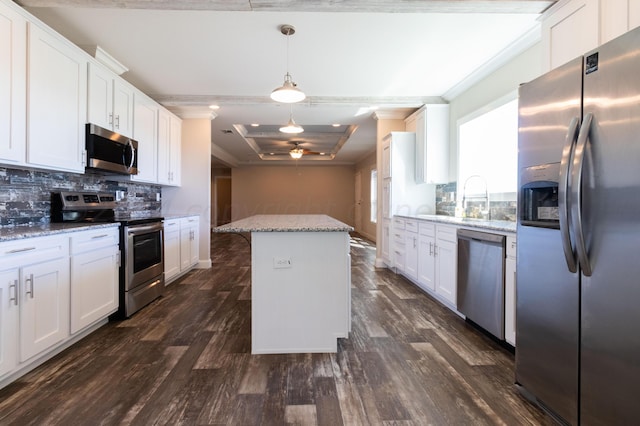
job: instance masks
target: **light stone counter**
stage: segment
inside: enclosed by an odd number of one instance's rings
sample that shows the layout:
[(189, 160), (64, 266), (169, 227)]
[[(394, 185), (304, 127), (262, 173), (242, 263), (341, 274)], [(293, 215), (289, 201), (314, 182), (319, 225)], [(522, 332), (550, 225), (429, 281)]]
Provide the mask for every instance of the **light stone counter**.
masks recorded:
[(302, 215), (256, 215), (227, 224), (213, 228), (213, 232), (221, 233), (262, 232), (352, 232), (354, 228), (335, 219), (327, 215), (309, 214)]
[(101, 228), (118, 227), (120, 223), (51, 223), (46, 224), (0, 228), (0, 242), (10, 241), (20, 239), (47, 236), (69, 232), (84, 231), (84, 230)]
[(516, 233), (516, 222), (499, 220), (488, 220), (468, 218), (463, 218), (440, 215), (397, 215), (400, 217), (411, 219), (426, 220), (439, 223), (456, 225), (462, 227), (477, 228), (508, 233)]

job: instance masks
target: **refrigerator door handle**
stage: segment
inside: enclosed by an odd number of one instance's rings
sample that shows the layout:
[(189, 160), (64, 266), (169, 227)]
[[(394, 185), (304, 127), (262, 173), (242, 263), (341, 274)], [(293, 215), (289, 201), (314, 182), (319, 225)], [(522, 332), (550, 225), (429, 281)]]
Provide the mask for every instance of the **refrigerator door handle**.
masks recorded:
[(571, 172), (572, 179), (571, 186), (571, 219), (573, 227), (573, 231), (576, 241), (576, 247), (578, 255), (579, 263), (585, 276), (592, 276), (592, 271), (585, 243), (582, 222), (582, 183), (583, 167), (587, 141), (593, 117), (593, 113), (587, 113), (584, 117), (580, 130), (575, 150)]
[(571, 240), (569, 226), (569, 194), (570, 190), (569, 181), (569, 175), (570, 167), (576, 141), (578, 137), (579, 121), (579, 117), (574, 117), (570, 122), (563, 150), (560, 168), (558, 196), (560, 231), (563, 249), (567, 266), (570, 272), (577, 272), (577, 266), (575, 248)]

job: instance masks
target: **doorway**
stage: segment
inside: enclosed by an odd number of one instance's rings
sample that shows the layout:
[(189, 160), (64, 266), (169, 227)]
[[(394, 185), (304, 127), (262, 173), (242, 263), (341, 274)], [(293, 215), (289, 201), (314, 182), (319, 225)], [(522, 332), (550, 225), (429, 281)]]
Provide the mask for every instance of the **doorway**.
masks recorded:
[(213, 211), (215, 216), (213, 222), (217, 226), (223, 225), (231, 222), (231, 207), (232, 209), (231, 196), (232, 192), (231, 185), (231, 177), (227, 176), (218, 176), (214, 178), (214, 207)]

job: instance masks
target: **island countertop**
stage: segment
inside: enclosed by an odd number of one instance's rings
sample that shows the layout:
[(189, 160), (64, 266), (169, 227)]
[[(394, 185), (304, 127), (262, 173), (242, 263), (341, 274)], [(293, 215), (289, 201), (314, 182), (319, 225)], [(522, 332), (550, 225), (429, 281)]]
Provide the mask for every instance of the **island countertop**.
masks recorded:
[(256, 215), (213, 228), (212, 231), (218, 233), (262, 232), (349, 232), (354, 230), (354, 228), (327, 215), (313, 214), (293, 214), (291, 215)]

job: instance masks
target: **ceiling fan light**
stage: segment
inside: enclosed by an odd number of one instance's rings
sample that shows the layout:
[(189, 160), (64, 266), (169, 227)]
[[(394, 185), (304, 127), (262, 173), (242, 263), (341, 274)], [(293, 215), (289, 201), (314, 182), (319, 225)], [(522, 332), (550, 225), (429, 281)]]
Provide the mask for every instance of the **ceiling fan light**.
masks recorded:
[(297, 88), (296, 84), (292, 80), (290, 75), (287, 71), (283, 85), (273, 90), (270, 96), (273, 100), (278, 102), (285, 103), (294, 103), (299, 102), (305, 99), (306, 95), (301, 90)]
[(303, 152), (304, 152), (302, 148), (294, 148), (289, 151), (290, 156), (294, 159), (299, 159), (303, 156)]

